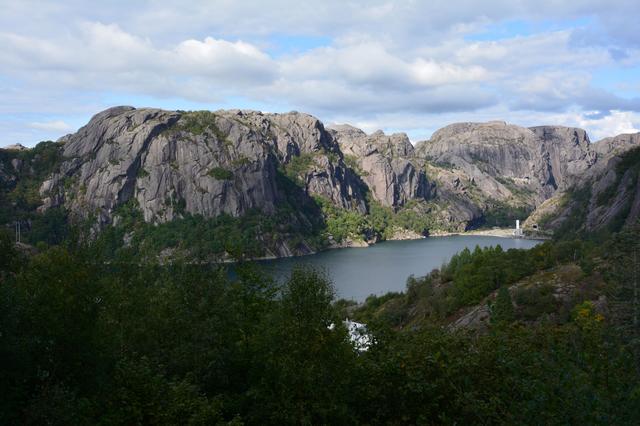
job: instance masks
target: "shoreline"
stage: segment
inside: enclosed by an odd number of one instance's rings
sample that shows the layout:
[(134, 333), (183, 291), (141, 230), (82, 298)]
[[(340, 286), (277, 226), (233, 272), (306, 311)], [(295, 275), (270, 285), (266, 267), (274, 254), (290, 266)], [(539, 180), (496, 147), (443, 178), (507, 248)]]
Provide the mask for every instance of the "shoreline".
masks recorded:
[(213, 264), (228, 265), (246, 261), (251, 262), (270, 261), (283, 259), (310, 256), (331, 250), (336, 250), (348, 248), (366, 248), (381, 243), (393, 241), (411, 241), (432, 238), (436, 238), (454, 236), (481, 236), (502, 238), (509, 239), (520, 239), (544, 241), (550, 239), (549, 237), (530, 237), (524, 236), (517, 238), (513, 235), (513, 229), (509, 228), (498, 228), (496, 229), (487, 229), (453, 232), (438, 231), (426, 236), (417, 234), (411, 237), (405, 235), (401, 238), (392, 238), (373, 242), (359, 241), (352, 241), (344, 245), (332, 245), (319, 250), (301, 254), (293, 254), (286, 256), (279, 256), (269, 255), (253, 258), (245, 259), (241, 261), (230, 259), (223, 259), (211, 262)]
[[(495, 229), (484, 229), (464, 231), (455, 232), (451, 232), (437, 231), (427, 237), (435, 237), (458, 236), (487, 236), (503, 238), (516, 238), (514, 235), (514, 230), (510, 228), (499, 228)], [(523, 236), (522, 239), (529, 239)]]
[[(521, 236), (523, 237), (515, 237), (511, 228), (499, 228), (495, 229), (484, 229), (454, 232), (450, 232), (438, 231), (426, 236), (416, 234), (415, 237), (392, 238), (373, 242), (359, 241), (351, 241), (351, 243), (343, 246), (337, 245), (328, 246), (320, 250), (304, 254), (285, 256), (280, 257), (276, 256), (266, 256), (258, 258), (250, 259), (250, 261), (256, 261), (273, 260), (314, 255), (325, 251), (349, 248), (361, 248), (365, 249), (376, 244), (393, 241), (407, 241), (454, 236), (481, 236), (502, 238), (509, 239), (518, 239), (535, 240), (544, 241), (551, 238)], [(234, 260), (229, 263), (236, 263)]]

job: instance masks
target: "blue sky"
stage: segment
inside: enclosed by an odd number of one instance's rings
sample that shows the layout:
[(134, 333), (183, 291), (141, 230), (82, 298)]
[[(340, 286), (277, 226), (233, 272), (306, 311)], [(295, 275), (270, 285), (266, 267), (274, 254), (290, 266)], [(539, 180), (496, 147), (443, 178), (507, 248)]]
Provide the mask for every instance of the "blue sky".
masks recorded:
[(452, 122), (502, 120), (521, 125), (555, 124), (587, 128), (592, 140), (640, 129), (640, 35), (636, 23), (640, 6), (633, 0), (559, 2), (555, 0), (509, 0), (387, 1), (383, 0), (302, 2), (286, 0), (236, 2), (228, 0), (182, 2), (157, 0), (88, 2), (77, 0), (60, 1), (0, 1), (0, 146), (16, 143), (32, 146), (40, 140), (55, 139), (84, 125), (94, 113), (114, 105), (150, 106), (171, 109), (247, 108), (273, 112), (304, 111), (316, 115), (326, 123), (350, 123), (370, 132), (378, 129), (407, 132), (413, 142), (429, 137), (433, 131)]

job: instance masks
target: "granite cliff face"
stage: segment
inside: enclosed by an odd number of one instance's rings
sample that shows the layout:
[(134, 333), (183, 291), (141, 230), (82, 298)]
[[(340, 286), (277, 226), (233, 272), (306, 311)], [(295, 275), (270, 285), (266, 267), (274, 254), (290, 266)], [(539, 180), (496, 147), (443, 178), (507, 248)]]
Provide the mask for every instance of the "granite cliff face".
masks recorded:
[[(361, 186), (357, 177), (344, 163), (337, 145), (318, 120), (306, 114), (264, 114), (256, 112), (232, 111), (184, 113), (126, 107), (116, 107), (97, 114), (85, 127), (64, 139), (63, 154), (66, 160), (58, 172), (42, 184), (40, 191), (44, 199), (44, 208), (63, 205), (83, 217), (96, 214), (101, 223), (111, 223), (114, 209), (134, 199), (148, 222), (166, 222), (187, 213), (213, 217), (223, 213), (237, 217), (257, 208), (267, 214), (274, 213), (284, 196), (279, 183), (280, 168), (286, 169), (290, 164), (297, 163), (296, 176), (307, 195), (325, 197), (338, 207), (365, 212), (366, 208)], [(301, 168), (299, 159), (305, 157)]]
[(608, 158), (625, 152), (632, 148), (640, 146), (640, 133), (634, 133), (632, 134), (622, 134), (612, 137), (610, 137), (600, 140), (593, 144), (593, 147), (599, 158)]
[(541, 141), (541, 159), (547, 172), (542, 177), (548, 179), (546, 184), (555, 190), (567, 188), (577, 181), (577, 179), (596, 163), (597, 155), (585, 131), (581, 129), (557, 126), (541, 126), (529, 128)]
[(371, 192), (373, 198), (384, 206), (391, 207), (401, 207), (411, 200), (428, 200), (433, 194), (431, 185), (428, 181), (420, 160), (416, 159), (414, 149), (406, 134), (402, 133), (387, 136), (381, 131), (368, 135), (361, 130), (348, 125), (336, 126), (330, 130), (345, 156), (350, 159)]
[(513, 204), (536, 206), (554, 194), (557, 189), (568, 187), (574, 178), (595, 164), (596, 154), (591, 148), (586, 132), (580, 129), (546, 126), (527, 128), (507, 124), (503, 122), (489, 122), (487, 123), (460, 123), (451, 125), (437, 131), (430, 140), (420, 143), (417, 147), (418, 153), (437, 167), (456, 171), (456, 178), (473, 186), (477, 193), (478, 200), (491, 199)]
[[(584, 225), (591, 230), (612, 222), (624, 212), (630, 212), (630, 217), (640, 210), (640, 196), (635, 195), (637, 173), (626, 165), (625, 152), (640, 145), (640, 134), (617, 136), (592, 144), (584, 130), (557, 126), (521, 127), (500, 122), (451, 124), (435, 132), (430, 140), (416, 143), (415, 149), (405, 134), (366, 133), (347, 124), (326, 129), (318, 119), (303, 113), (270, 114), (242, 110), (185, 112), (115, 107), (99, 113), (77, 132), (29, 151), (18, 147), (0, 150), (0, 195), (13, 207), (2, 214), (10, 219), (40, 205), (39, 212), (62, 206), (74, 218), (92, 222), (96, 231), (121, 220), (118, 211), (130, 205), (140, 212), (145, 223), (163, 224), (194, 215), (212, 219), (224, 214), (238, 219), (255, 213), (272, 218), (273, 256), (310, 252), (304, 240), (297, 244), (305, 250), (297, 250), (286, 244), (298, 234), (313, 228), (313, 236), (320, 232), (357, 233), (365, 240), (387, 237), (407, 229), (416, 234), (439, 231), (460, 231), (482, 225), (511, 224), (511, 220), (522, 219), (535, 209), (527, 224), (543, 224), (554, 230), (572, 216), (576, 188), (591, 187)], [(279, 225), (294, 223), (293, 231)]]
[(616, 231), (625, 226), (635, 225), (640, 217), (640, 133), (621, 135), (594, 143), (591, 148), (597, 153), (598, 159), (594, 166), (575, 178), (572, 186), (555, 194), (536, 209), (524, 223), (525, 229), (541, 229), (547, 231), (565, 233), (583, 231), (593, 232), (606, 229)]

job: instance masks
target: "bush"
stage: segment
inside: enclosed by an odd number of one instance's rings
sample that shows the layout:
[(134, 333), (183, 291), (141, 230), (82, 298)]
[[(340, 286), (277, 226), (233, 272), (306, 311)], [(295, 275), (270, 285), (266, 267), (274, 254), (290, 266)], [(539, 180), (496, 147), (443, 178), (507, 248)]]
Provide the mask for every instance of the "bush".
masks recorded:
[(533, 208), (529, 206), (512, 206), (505, 203), (498, 202), (494, 202), (494, 205), (486, 211), (485, 211), (483, 216), (482, 225), (488, 227), (510, 227), (514, 225), (516, 220), (523, 220), (531, 214)]
[(233, 179), (233, 172), (230, 171), (221, 167), (215, 167), (211, 169), (210, 169), (208, 173), (207, 174), (212, 177), (218, 180), (229, 180)]
[(68, 213), (63, 208), (49, 208), (43, 213), (34, 215), (31, 224), (31, 228), (27, 234), (27, 238), (30, 243), (35, 244), (39, 242), (43, 242), (49, 245), (58, 245), (63, 243), (70, 235), (70, 228), (68, 220)]
[(304, 186), (304, 177), (306, 174), (315, 163), (315, 155), (311, 153), (303, 153), (298, 156), (292, 156), (287, 164), (284, 165), (284, 174), (293, 182), (300, 186)]
[(498, 292), (495, 300), (491, 306), (491, 321), (492, 325), (501, 326), (511, 323), (515, 318), (514, 309), (509, 289), (505, 286), (501, 286)]
[(518, 307), (518, 317), (522, 319), (531, 321), (539, 318), (543, 315), (552, 313), (557, 311), (558, 303), (553, 295), (553, 287), (548, 284), (545, 285), (535, 286), (527, 288), (520, 288), (515, 291), (514, 299)]

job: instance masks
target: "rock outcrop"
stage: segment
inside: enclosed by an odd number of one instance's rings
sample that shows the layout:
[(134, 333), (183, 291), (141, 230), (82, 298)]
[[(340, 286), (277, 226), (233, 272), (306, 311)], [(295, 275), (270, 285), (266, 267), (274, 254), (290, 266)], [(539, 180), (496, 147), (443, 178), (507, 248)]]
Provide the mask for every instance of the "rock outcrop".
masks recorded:
[(331, 131), (345, 156), (351, 160), (367, 185), (374, 199), (388, 207), (399, 207), (411, 200), (426, 200), (430, 198), (432, 189), (426, 177), (425, 171), (415, 159), (414, 148), (406, 134), (402, 133), (386, 135), (381, 130), (369, 135), (359, 129), (346, 125), (332, 127)]
[(365, 212), (366, 206), (358, 178), (344, 163), (338, 146), (319, 120), (303, 113), (267, 114), (250, 111), (191, 112), (187, 113), (127, 107), (116, 107), (99, 113), (85, 126), (64, 140), (64, 162), (59, 171), (42, 184), (41, 193), (45, 199), (44, 208), (62, 205), (83, 217), (97, 214), (101, 223), (111, 223), (115, 209), (131, 200), (135, 200), (147, 222), (166, 222), (187, 213), (211, 217), (224, 213), (237, 217), (257, 208), (267, 214), (274, 213), (284, 196), (279, 177), (284, 169), (304, 157), (303, 168), (296, 167), (296, 175), (306, 194), (323, 196), (339, 207)]
[(10, 151), (23, 151), (28, 150), (28, 148), (19, 143), (15, 144), (14, 144), (3, 147), (2, 149)]
[[(564, 320), (561, 311), (566, 311), (569, 307), (574, 306), (577, 300), (590, 300), (599, 314), (607, 311), (607, 298), (601, 294), (607, 286), (600, 276), (587, 277), (578, 265), (569, 263), (538, 272), (515, 283), (508, 288), (513, 302), (514, 313), (517, 320), (523, 323), (532, 323), (555, 322), (560, 323)], [(491, 306), (495, 302), (498, 291), (494, 291), (480, 303), (474, 306), (463, 308), (452, 316), (452, 320), (446, 327), (452, 330), (473, 330), (483, 332), (489, 330), (491, 319)], [(546, 294), (546, 306), (542, 310), (527, 293), (537, 295), (539, 301), (542, 294)], [(519, 293), (525, 297), (517, 297)]]
[(547, 180), (546, 184), (554, 190), (546, 192), (548, 196), (558, 189), (564, 190), (570, 186), (596, 162), (597, 156), (585, 131), (582, 129), (558, 126), (540, 126), (530, 128), (542, 142), (540, 146), (541, 158), (545, 171), (540, 177)]
[(500, 122), (460, 123), (451, 125), (435, 132), (432, 138), (418, 145), (417, 151), (429, 161), (441, 168), (459, 171), (459, 180), (472, 183), (479, 193), (480, 198), (490, 198), (509, 203), (536, 206), (554, 194), (557, 189), (568, 187), (574, 177), (581, 174), (595, 163), (596, 155), (590, 147), (589, 140), (584, 130), (555, 126), (546, 126), (525, 128)]
[(599, 158), (608, 158), (625, 152), (632, 148), (640, 146), (640, 133), (635, 133), (631, 134), (621, 134), (616, 136), (603, 139), (593, 144), (593, 147)]
[(552, 231), (574, 232), (584, 230), (592, 232), (604, 229), (617, 230), (626, 225), (637, 223), (640, 213), (640, 133), (632, 135), (623, 135), (613, 138), (608, 138), (592, 144), (593, 151), (597, 153), (598, 161), (594, 166), (575, 177), (572, 186), (557, 193), (538, 207), (524, 223), (524, 228), (528, 230), (534, 228)]
[(418, 143), (415, 150), (405, 133), (386, 135), (380, 131), (368, 135), (359, 129), (345, 125), (326, 130), (318, 119), (303, 113), (268, 114), (252, 111), (183, 112), (116, 107), (97, 114), (84, 128), (62, 139), (64, 160), (59, 172), (43, 183), (41, 190), (45, 208), (62, 205), (83, 217), (96, 216), (100, 224), (112, 223), (115, 209), (131, 200), (138, 204), (147, 222), (167, 222), (188, 213), (211, 217), (224, 213), (238, 217), (254, 209), (272, 215), (287, 196), (283, 178), (299, 186), (306, 197), (320, 196), (340, 208), (367, 213), (366, 193), (383, 206), (398, 210), (410, 204), (415, 214), (429, 217), (435, 229), (461, 231), (481, 223), (487, 211), (512, 207), (532, 209), (572, 186), (591, 171), (602, 169), (613, 153), (627, 149), (637, 143), (635, 135), (623, 135), (592, 145), (584, 130), (557, 126), (525, 128), (500, 122), (453, 124), (437, 131), (430, 140)]

